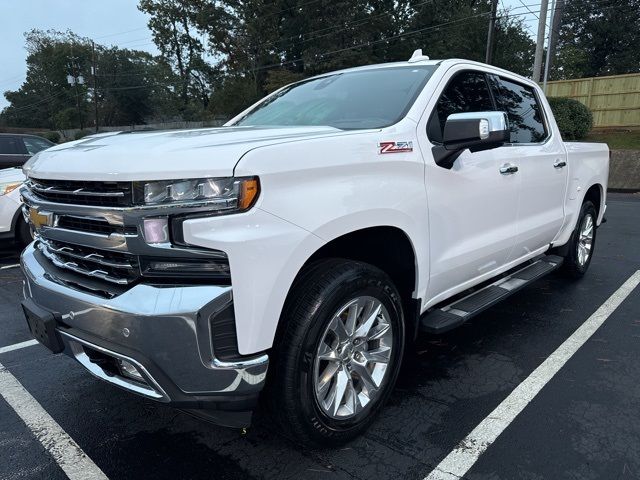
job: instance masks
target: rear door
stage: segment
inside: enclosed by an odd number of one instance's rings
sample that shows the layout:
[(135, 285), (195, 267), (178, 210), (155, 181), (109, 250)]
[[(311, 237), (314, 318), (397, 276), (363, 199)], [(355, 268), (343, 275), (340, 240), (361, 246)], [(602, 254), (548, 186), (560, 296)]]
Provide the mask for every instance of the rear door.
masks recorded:
[(435, 102), (431, 100), (418, 128), (418, 137), (426, 163), (425, 178), (427, 192), (430, 239), (430, 276), (428, 294), (431, 304), (477, 283), (505, 265), (517, 236), (518, 201), (520, 176), (516, 174), (500, 174), (500, 167), (513, 162), (514, 150), (501, 148), (473, 153), (466, 149), (457, 159), (451, 169), (444, 168), (435, 164), (431, 151), (432, 147), (441, 143), (444, 124), (448, 116), (454, 113), (488, 111), (495, 110), (495, 104), (490, 92), (489, 81), (484, 72), (461, 67), (453, 67), (441, 82)]
[(503, 147), (518, 167), (520, 182), (518, 233), (514, 248), (508, 260), (513, 261), (525, 256), (550, 244), (562, 227), (564, 216), (564, 201), (566, 190), (568, 169), (565, 151), (562, 141), (557, 135), (553, 135), (538, 95), (538, 90), (509, 78), (498, 76), (492, 76), (491, 81), (497, 108), (507, 113), (511, 132), (510, 144)]
[(0, 169), (23, 165), (30, 156), (26, 150), (24, 145), (20, 137), (9, 135), (0, 135)]

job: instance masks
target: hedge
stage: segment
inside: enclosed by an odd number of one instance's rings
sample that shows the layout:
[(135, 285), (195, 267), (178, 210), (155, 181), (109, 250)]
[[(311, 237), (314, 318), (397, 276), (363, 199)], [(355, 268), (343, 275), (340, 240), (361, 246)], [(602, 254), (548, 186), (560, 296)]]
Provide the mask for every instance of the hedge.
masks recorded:
[(60, 135), (58, 132), (54, 131), (49, 131), (42, 134), (43, 137), (54, 143), (59, 143), (60, 141)]
[(548, 100), (555, 118), (564, 140), (579, 140), (585, 137), (589, 132), (593, 125), (593, 116), (589, 108), (580, 102), (571, 98), (559, 97), (550, 97)]

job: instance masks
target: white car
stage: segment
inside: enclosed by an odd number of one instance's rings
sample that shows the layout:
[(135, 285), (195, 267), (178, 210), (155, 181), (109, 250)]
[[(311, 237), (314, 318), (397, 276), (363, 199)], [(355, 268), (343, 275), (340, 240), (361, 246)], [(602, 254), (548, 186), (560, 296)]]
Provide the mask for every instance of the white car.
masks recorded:
[(24, 308), (32, 334), (54, 352), (66, 352), (97, 377), (132, 392), (194, 412), (226, 426), (247, 426), (261, 391), (284, 430), (302, 440), (336, 445), (362, 432), (382, 408), (396, 381), (405, 346), (420, 332), (441, 333), (459, 325), (538, 278), (560, 267), (571, 278), (580, 278), (590, 266), (598, 227), (605, 215), (609, 157), (606, 144), (564, 143), (544, 94), (535, 82), (495, 67), (464, 60), (433, 61), (417, 54), (410, 61), (362, 67), (320, 75), (282, 88), (238, 115), (222, 128), (181, 131), (104, 134), (53, 147), (35, 156), (25, 167), (28, 179), (22, 192), (37, 237), (20, 259), (26, 278)]
[(19, 190), (25, 179), (25, 177), (20, 168), (9, 168), (0, 170), (0, 242), (14, 242), (23, 246), (31, 241), (31, 235), (29, 226), (25, 221), (21, 212), (21, 206)]

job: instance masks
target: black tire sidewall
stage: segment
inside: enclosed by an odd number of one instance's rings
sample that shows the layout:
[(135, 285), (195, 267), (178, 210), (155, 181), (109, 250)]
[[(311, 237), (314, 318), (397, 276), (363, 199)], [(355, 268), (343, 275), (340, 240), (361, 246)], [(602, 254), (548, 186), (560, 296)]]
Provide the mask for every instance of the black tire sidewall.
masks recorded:
[(19, 218), (17, 222), (16, 228), (16, 232), (15, 237), (18, 244), (22, 247), (26, 247), (33, 239), (30, 227), (22, 218)]
[[(348, 440), (366, 428), (385, 403), (393, 388), (398, 374), (403, 352), (405, 332), (401, 303), (399, 295), (389, 278), (382, 272), (368, 265), (354, 263), (354, 268), (343, 275), (339, 280), (331, 282), (327, 288), (323, 290), (316, 300), (317, 309), (310, 316), (297, 361), (296, 397), (300, 406), (301, 423), (309, 429), (310, 436), (321, 442), (330, 439), (335, 441)], [(392, 356), (380, 395), (358, 414), (345, 420), (336, 420), (327, 416), (318, 405), (314, 392), (314, 361), (319, 342), (329, 322), (335, 313), (349, 301), (358, 296), (371, 296), (381, 301), (389, 314), (393, 330), (393, 343)], [(313, 276), (309, 281), (315, 281)]]

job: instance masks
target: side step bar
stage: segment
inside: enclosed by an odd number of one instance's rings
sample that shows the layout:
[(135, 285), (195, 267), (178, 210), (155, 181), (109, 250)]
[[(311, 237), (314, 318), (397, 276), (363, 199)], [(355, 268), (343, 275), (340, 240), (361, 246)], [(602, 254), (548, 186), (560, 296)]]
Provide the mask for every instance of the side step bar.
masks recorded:
[(420, 330), (427, 333), (443, 333), (459, 326), (470, 319), (531, 283), (560, 267), (564, 258), (553, 255), (545, 255), (545, 256), (506, 276), (502, 277), (496, 281), (448, 305), (431, 310), (422, 315), (420, 321)]

